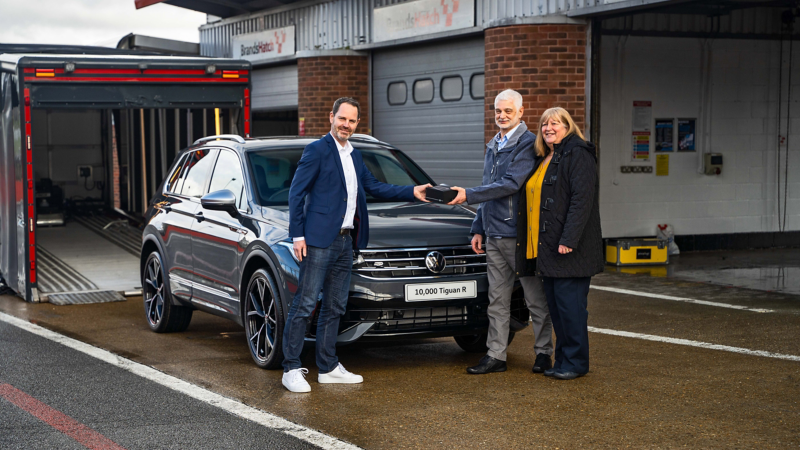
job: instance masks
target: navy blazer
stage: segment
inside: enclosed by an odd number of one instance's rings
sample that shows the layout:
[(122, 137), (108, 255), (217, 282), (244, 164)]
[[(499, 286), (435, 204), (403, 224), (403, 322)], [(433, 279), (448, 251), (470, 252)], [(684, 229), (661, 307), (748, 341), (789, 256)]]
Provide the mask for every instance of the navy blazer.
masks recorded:
[[(307, 245), (323, 248), (329, 248), (341, 229), (347, 206), (347, 194), (345, 178), (339, 152), (333, 137), (330, 133), (306, 146), (299, 162), (289, 190), (290, 224), (289, 233), (291, 237), (304, 237)], [(360, 152), (355, 147), (351, 155), (358, 182), (357, 205), (354, 220), (357, 230), (357, 235), (352, 237), (358, 248), (366, 248), (369, 239), (366, 192), (377, 198), (404, 201), (414, 201), (413, 186), (395, 186), (378, 181), (365, 166)]]

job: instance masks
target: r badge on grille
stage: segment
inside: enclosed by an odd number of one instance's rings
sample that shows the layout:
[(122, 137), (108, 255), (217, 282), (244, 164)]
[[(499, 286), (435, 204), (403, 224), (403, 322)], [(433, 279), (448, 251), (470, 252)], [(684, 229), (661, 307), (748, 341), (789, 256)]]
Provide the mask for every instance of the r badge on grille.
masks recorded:
[(426, 267), (432, 272), (436, 273), (440, 273), (445, 269), (446, 265), (446, 261), (444, 255), (437, 251), (432, 251), (426, 255), (425, 260)]

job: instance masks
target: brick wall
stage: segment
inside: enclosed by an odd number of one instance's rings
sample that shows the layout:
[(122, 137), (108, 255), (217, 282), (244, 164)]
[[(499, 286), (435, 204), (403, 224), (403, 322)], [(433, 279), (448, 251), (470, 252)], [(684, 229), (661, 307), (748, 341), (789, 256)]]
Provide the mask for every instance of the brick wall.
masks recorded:
[(559, 24), (542, 25), (520, 25), (486, 29), (485, 34), (485, 137), (487, 141), (498, 132), (494, 120), (494, 97), (503, 90), (511, 88), (518, 91), (523, 97), (524, 114), (523, 119), (534, 132), (543, 111), (550, 107), (561, 106), (569, 112), (582, 131), (585, 127), (586, 103), (585, 91), (586, 75), (586, 51), (587, 27), (583, 25)]
[(329, 113), (335, 100), (346, 96), (355, 98), (361, 105), (361, 117), (357, 133), (369, 133), (370, 125), (368, 115), (368, 58), (364, 56), (348, 56), (322, 56), (302, 58), (298, 59), (298, 117), (304, 120), (305, 136), (316, 136), (323, 135), (330, 131)]

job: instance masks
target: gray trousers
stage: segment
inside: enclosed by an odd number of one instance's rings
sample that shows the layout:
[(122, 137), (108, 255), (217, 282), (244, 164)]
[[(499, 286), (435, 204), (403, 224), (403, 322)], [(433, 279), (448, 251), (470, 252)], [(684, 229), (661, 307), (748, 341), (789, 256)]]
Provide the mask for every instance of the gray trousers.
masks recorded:
[[(487, 312), (489, 320), (489, 326), (487, 344), (489, 356), (503, 361), (507, 359), (506, 351), (508, 344), (511, 296), (516, 275), (515, 266), (516, 238), (487, 238), (485, 249), (487, 257), (487, 273), (489, 285), (489, 306)], [(541, 278), (533, 276), (520, 278), (526, 303), (530, 312), (530, 317), (535, 336), (535, 354), (553, 355), (552, 324)]]

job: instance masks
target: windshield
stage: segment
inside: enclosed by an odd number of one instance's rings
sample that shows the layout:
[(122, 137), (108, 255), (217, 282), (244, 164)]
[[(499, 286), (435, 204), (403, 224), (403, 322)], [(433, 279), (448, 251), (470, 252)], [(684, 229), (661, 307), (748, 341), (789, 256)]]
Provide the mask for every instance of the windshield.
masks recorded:
[[(248, 157), (256, 187), (259, 204), (263, 206), (288, 206), (289, 190), (299, 160), (304, 148), (290, 148), (249, 152)], [(419, 167), (400, 151), (393, 149), (376, 149), (360, 149), (365, 165), (375, 178), (382, 182), (397, 185), (417, 185), (429, 183), (435, 184)], [(371, 203), (385, 201), (373, 197), (367, 194), (367, 201)]]

